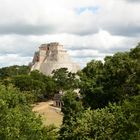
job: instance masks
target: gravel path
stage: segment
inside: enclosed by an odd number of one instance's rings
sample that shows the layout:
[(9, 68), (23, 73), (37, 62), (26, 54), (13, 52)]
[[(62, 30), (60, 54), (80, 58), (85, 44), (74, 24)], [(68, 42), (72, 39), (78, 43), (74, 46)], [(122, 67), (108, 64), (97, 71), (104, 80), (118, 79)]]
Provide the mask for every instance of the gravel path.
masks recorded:
[(53, 101), (48, 101), (46, 102), (41, 102), (34, 105), (33, 110), (34, 111), (40, 114), (42, 117), (44, 125), (47, 125), (45, 126), (52, 124), (53, 124), (57, 127), (61, 127), (60, 126), (62, 123), (63, 116), (61, 112), (61, 109), (53, 106)]

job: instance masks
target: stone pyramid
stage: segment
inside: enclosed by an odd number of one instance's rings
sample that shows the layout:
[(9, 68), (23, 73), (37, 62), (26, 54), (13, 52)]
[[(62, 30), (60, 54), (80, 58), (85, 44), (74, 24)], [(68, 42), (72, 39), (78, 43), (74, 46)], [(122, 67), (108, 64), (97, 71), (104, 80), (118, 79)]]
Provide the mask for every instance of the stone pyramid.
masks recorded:
[(31, 71), (36, 70), (40, 71), (41, 72), (46, 75), (51, 75), (53, 70), (59, 69), (62, 68), (67, 68), (68, 70), (69, 71), (74, 73), (78, 71), (79, 69), (80, 71), (80, 69), (79, 65), (71, 61), (70, 57), (67, 52), (68, 51), (64, 50), (63, 45), (58, 44), (60, 43), (54, 42), (53, 43), (43, 44), (39, 47), (39, 51), (35, 52), (31, 66)]

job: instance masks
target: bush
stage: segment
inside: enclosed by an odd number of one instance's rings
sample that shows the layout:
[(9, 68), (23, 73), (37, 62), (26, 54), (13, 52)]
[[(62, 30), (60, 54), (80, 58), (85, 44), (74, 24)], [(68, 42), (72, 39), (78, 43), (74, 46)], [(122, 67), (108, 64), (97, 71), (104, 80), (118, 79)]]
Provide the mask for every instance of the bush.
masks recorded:
[(4, 87), (6, 86), (0, 85), (0, 139), (3, 140), (28, 140), (30, 139), (35, 140), (39, 140), (56, 139), (57, 134), (56, 136), (55, 130), (54, 128), (44, 127), (42, 125), (41, 118), (38, 116), (33, 112), (31, 107), (27, 100), (26, 96), (21, 92), (17, 89), (12, 86)]

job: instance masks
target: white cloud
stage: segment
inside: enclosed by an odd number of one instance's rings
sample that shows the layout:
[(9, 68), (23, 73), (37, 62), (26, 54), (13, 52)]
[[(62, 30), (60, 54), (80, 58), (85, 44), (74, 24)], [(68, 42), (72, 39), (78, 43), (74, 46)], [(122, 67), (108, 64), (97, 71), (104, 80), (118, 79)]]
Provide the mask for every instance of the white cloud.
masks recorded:
[[(26, 37), (28, 36), (14, 35), (10, 35), (0, 36), (0, 48), (1, 52), (0, 53), (0, 57), (4, 59), (1, 61), (1, 65), (2, 61), (6, 65), (10, 65), (8, 64), (3, 61), (7, 59), (7, 55), (13, 57), (11, 56), (16, 56), (19, 63), (21, 61), (20, 65), (21, 64), (25, 64), (26, 62), (27, 61), (22, 61), (27, 57), (27, 60), (31, 60), (32, 59), (28, 59), (32, 57), (35, 51), (37, 51), (40, 44), (44, 43), (55, 42), (53, 41), (62, 42), (60, 43), (64, 45), (64, 48), (68, 50), (68, 52), (73, 59), (75, 61), (79, 63), (83, 66), (86, 62), (92, 59), (98, 59), (103, 60), (103, 58), (107, 55), (111, 55), (116, 52), (119, 51), (125, 51), (130, 49), (130, 48), (135, 46), (139, 39), (140, 38), (135, 38), (129, 37), (129, 38), (121, 36), (114, 36), (110, 34), (106, 31), (100, 30), (98, 33), (90, 35), (84, 36), (68, 34), (61, 34), (37, 36), (33, 35)], [(16, 63), (15, 59), (8, 59), (8, 62), (13, 64)]]
[[(100, 28), (102, 28), (114, 34), (118, 34), (128, 35), (135, 34), (140, 32), (140, 20), (139, 16), (140, 8), (140, 3), (132, 4), (124, 0), (94, 0), (55, 0), (23, 0), (25, 1), (17, 0), (12, 1), (10, 0), (0, 0), (1, 5), (0, 6), (0, 17), (1, 21), (0, 25), (1, 29), (0, 33), (5, 34), (11, 33), (24, 34), (36, 34), (59, 33), (67, 33), (83, 35), (96, 33)], [(88, 10), (87, 11), (88, 7), (93, 8), (98, 6), (98, 11), (94, 13), (92, 10)], [(85, 8), (85, 10), (80, 14), (77, 13), (76, 9)]]
[(3, 59), (1, 62), (1, 66), (17, 63), (13, 58), (9, 59), (9, 64), (8, 61), (2, 64), (2, 61), (5, 60), (12, 54), (14, 58), (15, 55), (18, 60), (20, 64), (25, 64), (30, 57), (32, 57), (34, 52), (40, 44), (55, 41), (59, 42), (64, 45), (75, 61), (84, 64), (88, 61), (92, 59), (98, 59), (102, 60), (105, 55), (113, 54), (118, 51), (123, 51), (128, 50), (136, 45), (139, 40), (140, 36), (140, 3), (129, 2), (132, 0), (50, 0), (13, 0), (15, 1), (7, 0), (0, 0), (0, 20), (1, 18), (0, 27), (0, 58)]
[(6, 55), (0, 55), (0, 67), (8, 66), (15, 65), (28, 65), (32, 58), (30, 57), (22, 57), (18, 55), (14, 54), (8, 54)]

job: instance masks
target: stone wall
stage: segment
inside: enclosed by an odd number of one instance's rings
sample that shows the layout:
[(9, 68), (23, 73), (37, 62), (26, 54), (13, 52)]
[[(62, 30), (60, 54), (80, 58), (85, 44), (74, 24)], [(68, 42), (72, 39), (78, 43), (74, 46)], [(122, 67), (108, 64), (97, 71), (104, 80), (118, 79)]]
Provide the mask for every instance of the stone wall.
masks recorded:
[(64, 50), (63, 45), (58, 44), (60, 43), (55, 42), (54, 43), (44, 44), (43, 44), (39, 47), (39, 51), (35, 53), (32, 63), (31, 71), (32, 70), (39, 70), (41, 72), (46, 75), (51, 75), (52, 71), (57, 69), (64, 68), (68, 68), (68, 70), (75, 73), (76, 72), (81, 69), (80, 68), (79, 65), (71, 61), (70, 57), (67, 52), (68, 51)]

